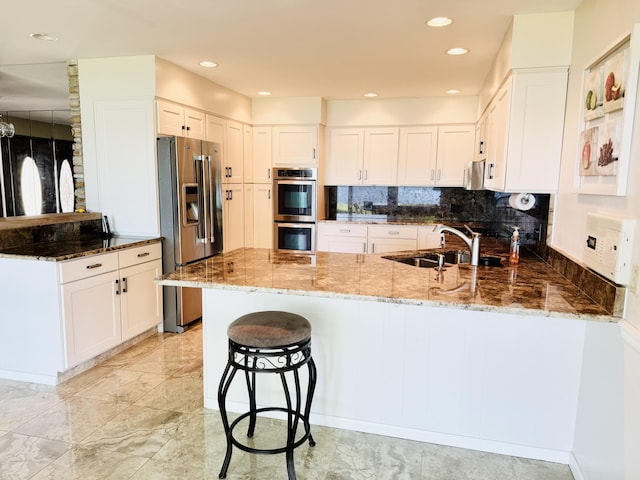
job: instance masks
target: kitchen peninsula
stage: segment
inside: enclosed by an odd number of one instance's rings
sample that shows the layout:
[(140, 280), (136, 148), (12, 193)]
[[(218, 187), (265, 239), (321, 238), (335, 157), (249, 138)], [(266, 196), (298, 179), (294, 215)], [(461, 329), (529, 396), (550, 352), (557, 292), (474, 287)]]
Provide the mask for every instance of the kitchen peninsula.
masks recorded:
[[(240, 315), (257, 310), (287, 310), (307, 317), (313, 325), (313, 353), (319, 372), (311, 419), (312, 423), (564, 463), (568, 463), (574, 432), (586, 322), (595, 321), (613, 325), (616, 319), (537, 257), (523, 257), (518, 267), (474, 267), (464, 264), (446, 266), (445, 271), (415, 267), (374, 255), (318, 252), (314, 255), (291, 255), (264, 249), (240, 249), (181, 268), (162, 277), (158, 283), (203, 288), (204, 394), (206, 407), (217, 409), (217, 386), (226, 361), (227, 325)], [(259, 387), (262, 398), (278, 402), (277, 385), (264, 381)], [(241, 389), (230, 391), (231, 409), (241, 411), (245, 400)]]

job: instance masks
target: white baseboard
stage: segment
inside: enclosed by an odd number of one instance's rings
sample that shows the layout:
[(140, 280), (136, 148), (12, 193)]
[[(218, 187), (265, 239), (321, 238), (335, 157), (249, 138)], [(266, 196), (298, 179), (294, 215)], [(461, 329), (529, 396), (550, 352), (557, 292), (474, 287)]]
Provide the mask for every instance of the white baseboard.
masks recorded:
[(574, 478), (574, 480), (585, 480), (578, 463), (573, 452), (570, 452), (569, 459), (569, 466), (571, 471)]

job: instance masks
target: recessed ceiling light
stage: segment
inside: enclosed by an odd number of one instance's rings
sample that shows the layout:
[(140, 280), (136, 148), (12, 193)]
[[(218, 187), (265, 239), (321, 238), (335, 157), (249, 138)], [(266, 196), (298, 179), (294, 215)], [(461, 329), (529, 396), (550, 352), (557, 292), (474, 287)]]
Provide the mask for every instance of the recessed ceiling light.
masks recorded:
[(267, 96), (271, 95), (271, 92), (270, 91), (266, 91), (262, 90), (264, 91), (260, 91), (256, 92), (259, 93), (257, 94), (263, 96)]
[(370, 93), (365, 93), (364, 96), (370, 98), (377, 97), (377, 94), (372, 92), (368, 92)]
[(44, 33), (32, 33), (28, 35), (30, 36), (30, 37), (38, 40), (47, 41), (58, 41), (59, 39), (58, 37)]
[(217, 67), (219, 65), (215, 62), (211, 61), (203, 61), (199, 63), (201, 66), (209, 68)]
[(469, 51), (468, 49), (460, 47), (455, 47), (455, 48), (448, 49), (446, 53), (450, 55), (463, 55), (468, 53)]
[(451, 19), (447, 17), (435, 17), (433, 18), (432, 18), (426, 22), (428, 26), (433, 27), (441, 27), (450, 25), (452, 23), (452, 19)]
[(453, 95), (461, 93), (460, 90), (456, 89), (450, 89), (445, 92), (448, 94), (449, 94)]

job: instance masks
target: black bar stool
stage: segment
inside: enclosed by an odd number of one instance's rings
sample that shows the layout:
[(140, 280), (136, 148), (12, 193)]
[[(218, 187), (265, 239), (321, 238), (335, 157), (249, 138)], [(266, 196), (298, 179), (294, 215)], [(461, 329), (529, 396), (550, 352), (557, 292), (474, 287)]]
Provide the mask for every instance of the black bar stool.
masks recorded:
[[(261, 454), (272, 454), (285, 453), (288, 476), (288, 480), (296, 480), (293, 451), (308, 439), (310, 446), (314, 446), (315, 442), (310, 431), (309, 415), (317, 377), (316, 367), (311, 355), (311, 326), (304, 317), (292, 313), (279, 311), (265, 311), (252, 313), (239, 317), (228, 326), (229, 348), (228, 361), (220, 382), (218, 393), (218, 402), (227, 441), (226, 455), (219, 475), (221, 479), (226, 477), (232, 454), (233, 446), (250, 453)], [(233, 430), (244, 419), (249, 418), (247, 437), (253, 437), (258, 413), (275, 411), (285, 412), (287, 420), (287, 436), (285, 445), (280, 447), (264, 449), (253, 448), (240, 442), (234, 435)], [(287, 407), (272, 407), (256, 408), (256, 373), (279, 373), (281, 380)], [(227, 393), (238, 370), (244, 371), (249, 398), (249, 411), (229, 423), (225, 402)], [(302, 395), (299, 368), (306, 364), (308, 368), (308, 383), (305, 404), (302, 410)], [(292, 372), (294, 382), (293, 401), (287, 377), (286, 372)], [(297, 440), (298, 426), (301, 421), (305, 432)]]

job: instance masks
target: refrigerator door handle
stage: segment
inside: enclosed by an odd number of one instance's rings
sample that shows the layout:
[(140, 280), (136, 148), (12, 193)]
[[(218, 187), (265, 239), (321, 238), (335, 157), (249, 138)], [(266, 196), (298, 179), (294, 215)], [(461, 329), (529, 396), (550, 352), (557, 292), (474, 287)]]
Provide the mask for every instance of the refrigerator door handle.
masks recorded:
[(207, 199), (208, 199), (208, 194), (205, 176), (205, 162), (202, 156), (195, 156), (194, 160), (196, 177), (196, 181), (198, 185), (198, 201), (200, 214), (198, 218), (197, 235), (197, 241), (201, 243), (206, 243), (208, 235), (208, 211), (209, 207)]
[(215, 216), (215, 197), (214, 182), (212, 174), (212, 171), (214, 167), (211, 156), (207, 154), (206, 159), (207, 184), (208, 182), (207, 195), (208, 206), (207, 215), (207, 220), (209, 228), (208, 235), (208, 239), (210, 243), (215, 243), (214, 214)]

